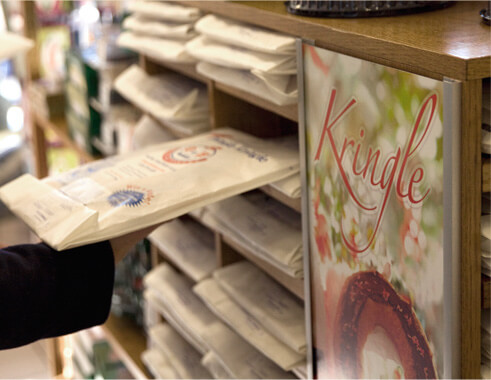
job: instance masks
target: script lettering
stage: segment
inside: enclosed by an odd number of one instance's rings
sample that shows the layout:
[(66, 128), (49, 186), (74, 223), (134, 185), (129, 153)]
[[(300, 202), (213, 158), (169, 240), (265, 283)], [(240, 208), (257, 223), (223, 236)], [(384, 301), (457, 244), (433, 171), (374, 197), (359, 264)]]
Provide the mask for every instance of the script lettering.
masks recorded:
[[(355, 255), (365, 252), (373, 243), (379, 231), (392, 189), (402, 200), (407, 199), (412, 205), (416, 205), (424, 201), (430, 192), (430, 188), (420, 194), (418, 190), (425, 176), (425, 172), (423, 167), (418, 166), (409, 171), (408, 166), (411, 159), (422, 146), (423, 142), (428, 135), (435, 113), (438, 100), (436, 94), (431, 94), (423, 101), (404, 147), (399, 146), (383, 160), (381, 149), (368, 146), (364, 161), (362, 155), (365, 130), (361, 128), (359, 134), (360, 138), (358, 142), (345, 136), (338, 145), (334, 135), (335, 129), (342, 117), (348, 113), (357, 102), (356, 98), (351, 98), (347, 104), (343, 106), (337, 116), (333, 118), (336, 90), (332, 89), (322, 131), (314, 160), (319, 161), (325, 140), (328, 142), (329, 148), (350, 198), (364, 213), (376, 213), (376, 219), (375, 226), (366, 243), (357, 246), (352, 238), (346, 236), (341, 222), (341, 233), (345, 246)], [(379, 204), (365, 204), (354, 190), (351, 181), (360, 177), (369, 187), (382, 193), (382, 197)], [(353, 158), (351, 165), (343, 166), (343, 162), (350, 154)]]

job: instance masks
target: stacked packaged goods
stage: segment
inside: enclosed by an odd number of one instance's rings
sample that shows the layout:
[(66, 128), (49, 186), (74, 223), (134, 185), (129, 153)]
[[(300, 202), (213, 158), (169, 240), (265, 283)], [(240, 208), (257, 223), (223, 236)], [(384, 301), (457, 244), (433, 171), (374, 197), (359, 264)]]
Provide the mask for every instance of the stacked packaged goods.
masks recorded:
[(276, 282), (271, 278), (248, 261), (242, 261), (216, 270), (213, 274), (213, 278), (218, 284), (240, 307), (248, 312), (267, 331), (295, 352), (302, 355), (306, 353), (306, 341), (304, 307), (300, 301), (291, 293)]
[(210, 129), (209, 122), (209, 106), (206, 86), (187, 77), (174, 73), (169, 73), (152, 76), (146, 74), (139, 66), (133, 65), (123, 72), (114, 83), (115, 89), (130, 102), (159, 121), (176, 129), (184, 130), (187, 135), (194, 135)]
[(209, 350), (204, 336), (205, 332), (215, 324), (221, 324), (220, 321), (192, 291), (193, 282), (187, 278), (179, 274), (167, 264), (161, 264), (149, 272), (144, 280), (146, 288), (145, 295), (145, 299), (154, 306), (175, 329), (193, 346), (203, 355)]
[(235, 196), (207, 206), (202, 214), (206, 223), (237, 244), (248, 248), (251, 253), (268, 262), (289, 276), (299, 278), (303, 278), (303, 255), (301, 221), (301, 215), (297, 212), (260, 192), (251, 192), (251, 193)]
[[(170, 378), (191, 379), (195, 378), (200, 379), (210, 378), (210, 374), (201, 363), (201, 354), (191, 345), (175, 330), (169, 324), (161, 323), (152, 327), (149, 331), (150, 344), (155, 353), (155, 358), (147, 354), (147, 358), (150, 363), (150, 368), (156, 367), (156, 364), (161, 363), (160, 367), (164, 367), (156, 374), (156, 378), (161, 378), (160, 373), (169, 374)], [(166, 360), (166, 364), (161, 362)]]
[(196, 60), (185, 51), (185, 42), (197, 34), (193, 31), (193, 24), (202, 15), (198, 9), (164, 2), (138, 1), (128, 2), (128, 10), (133, 14), (123, 22), (123, 28), (127, 30), (120, 35), (117, 42), (119, 46), (133, 50), (158, 60), (185, 63), (191, 63)]
[(296, 65), (295, 39), (291, 37), (264, 29), (240, 23), (210, 14), (203, 17), (195, 25), (196, 31), (202, 34), (189, 41), (186, 45), (186, 52), (200, 61), (197, 66), (198, 72), (214, 80), (250, 93), (279, 105), (296, 104), (298, 96), (296, 74), (297, 63)]
[(213, 278), (209, 278), (202, 281), (193, 288), (194, 292), (199, 295), (202, 299), (214, 313), (226, 323), (238, 334), (250, 344), (284, 370), (289, 371), (305, 363), (305, 354), (298, 353), (273, 335), (249, 313), (247, 309), (243, 309), (236, 303), (232, 297), (223, 290)]
[(147, 115), (143, 115), (138, 121), (132, 131), (131, 142), (132, 150), (136, 150), (144, 148), (148, 146), (171, 141), (175, 140), (176, 138), (173, 134), (163, 127), (153, 119)]
[(181, 218), (165, 224), (156, 229), (149, 237), (150, 241), (165, 254), (166, 258), (170, 259), (181, 271), (194, 281), (200, 281), (210, 276), (216, 267), (216, 262), (214, 242), (214, 235), (210, 230), (198, 223), (190, 219)]

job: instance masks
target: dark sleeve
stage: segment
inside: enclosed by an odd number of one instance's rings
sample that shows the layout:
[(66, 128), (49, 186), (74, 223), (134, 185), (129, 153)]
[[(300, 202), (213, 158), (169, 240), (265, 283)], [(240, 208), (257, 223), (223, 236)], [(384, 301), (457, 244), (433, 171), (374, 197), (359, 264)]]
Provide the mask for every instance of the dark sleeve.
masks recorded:
[(114, 259), (110, 243), (107, 241), (58, 252), (44, 244), (10, 246), (0, 250), (0, 349), (11, 348), (29, 343), (39, 339), (63, 335), (103, 323), (107, 319), (110, 308), (114, 278)]

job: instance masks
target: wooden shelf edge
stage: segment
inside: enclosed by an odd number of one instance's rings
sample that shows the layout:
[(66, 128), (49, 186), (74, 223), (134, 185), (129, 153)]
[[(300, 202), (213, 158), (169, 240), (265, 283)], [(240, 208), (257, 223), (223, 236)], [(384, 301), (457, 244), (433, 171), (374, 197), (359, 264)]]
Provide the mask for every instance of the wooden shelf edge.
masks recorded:
[(208, 83), (209, 79), (196, 71), (196, 63), (179, 63), (167, 61), (159, 60), (144, 54), (140, 54), (144, 62), (143, 64), (144, 68), (149, 64), (153, 66), (152, 71), (153, 73), (157, 73), (161, 70), (155, 70), (155, 66), (158, 66), (164, 69), (169, 69), (203, 83), (206, 84)]
[(481, 277), (481, 305), (483, 309), (487, 309), (491, 308), (491, 278), (486, 275), (482, 274)]
[(49, 120), (40, 115), (33, 111), (33, 121), (40, 127), (45, 131), (51, 131), (62, 141), (64, 145), (76, 151), (79, 156), (83, 161), (88, 162), (96, 160), (97, 158), (91, 155), (77, 145), (75, 143), (69, 136), (66, 131), (66, 120), (64, 119)]
[(245, 258), (256, 265), (283, 286), (298, 297), (303, 300), (305, 299), (304, 292), (304, 278), (294, 278), (289, 276), (278, 269), (268, 262), (262, 259), (253, 253), (247, 248), (237, 243), (232, 239), (225, 235), (220, 234), (223, 241), (224, 242)]
[(219, 90), (240, 99), (264, 109), (274, 113), (285, 118), (293, 121), (298, 123), (298, 105), (296, 104), (281, 106), (258, 97), (254, 95), (244, 91), (219, 82), (214, 81), (215, 87)]
[(482, 161), (482, 192), (490, 192), (491, 190), (491, 158), (483, 158)]
[(149, 375), (145, 367), (140, 358), (141, 354), (147, 347), (146, 338), (141, 330), (132, 322), (123, 318), (118, 317), (111, 313), (107, 321), (102, 327), (109, 342), (118, 356), (128, 369), (135, 379), (148, 379)]
[(284, 194), (270, 185), (267, 185), (260, 188), (260, 190), (285, 205), (300, 213), (301, 213), (301, 198), (292, 198)]

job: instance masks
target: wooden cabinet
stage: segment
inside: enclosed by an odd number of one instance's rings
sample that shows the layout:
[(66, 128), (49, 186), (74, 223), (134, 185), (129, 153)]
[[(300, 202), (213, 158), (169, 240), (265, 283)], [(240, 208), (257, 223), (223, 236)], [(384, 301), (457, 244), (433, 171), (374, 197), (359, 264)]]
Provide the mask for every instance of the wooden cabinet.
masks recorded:
[[(461, 98), (460, 175), (462, 179), (460, 187), (460, 277), (460, 304), (462, 312), (460, 342), (461, 349), (460, 366), (462, 378), (480, 378), (481, 347), (480, 332), (481, 307), (489, 307), (489, 278), (481, 276), (480, 223), (482, 192), (491, 191), (491, 161), (481, 156), (482, 80), (491, 76), (491, 49), (490, 28), (481, 22), (479, 11), (487, 4), (482, 2), (459, 2), (441, 10), (404, 16), (360, 19), (330, 19), (301, 17), (288, 14), (283, 2), (273, 1), (228, 2), (210, 1), (175, 1), (187, 6), (193, 6), (209, 12), (292, 35), (308, 41), (319, 47), (439, 80), (449, 79), (461, 82)], [(208, 84), (212, 127), (229, 126), (263, 137), (282, 135), (294, 132), (298, 127), (298, 108), (294, 106), (279, 106), (229, 86), (209, 80), (196, 72), (194, 66), (159, 62), (141, 55), (139, 64), (150, 74), (171, 70)], [(221, 266), (241, 258), (250, 259), (298, 296), (303, 299), (303, 283), (282, 276), (247, 252), (216, 233), (217, 262)], [(300, 211), (300, 201), (280, 196), (269, 187), (264, 187), (264, 191), (295, 210)], [(38, 161), (42, 162), (43, 149), (37, 143)], [(35, 129), (42, 123), (36, 123)]]

